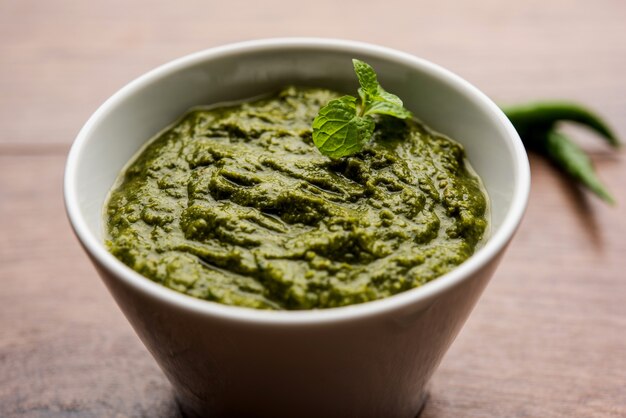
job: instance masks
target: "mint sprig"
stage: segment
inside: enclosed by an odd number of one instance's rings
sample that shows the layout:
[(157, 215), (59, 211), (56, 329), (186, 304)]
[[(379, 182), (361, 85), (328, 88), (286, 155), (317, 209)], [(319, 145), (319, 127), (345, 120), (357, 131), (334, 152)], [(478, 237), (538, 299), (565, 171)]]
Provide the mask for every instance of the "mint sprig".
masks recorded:
[(396, 96), (384, 90), (378, 82), (376, 73), (370, 65), (357, 59), (353, 59), (354, 69), (360, 84), (358, 91), (361, 100), (360, 104), (357, 104), (358, 99), (348, 95), (332, 100), (322, 107), (313, 122), (313, 141), (322, 154), (332, 158), (339, 158), (355, 154), (360, 151), (371, 138), (376, 121), (373, 115), (385, 115), (403, 119), (411, 117), (411, 113), (403, 107), (402, 101)]

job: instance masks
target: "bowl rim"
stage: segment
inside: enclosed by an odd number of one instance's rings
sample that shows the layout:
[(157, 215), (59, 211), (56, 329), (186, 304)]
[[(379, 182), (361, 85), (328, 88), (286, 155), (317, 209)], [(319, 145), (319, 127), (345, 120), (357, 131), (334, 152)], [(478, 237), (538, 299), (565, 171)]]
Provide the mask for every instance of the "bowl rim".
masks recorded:
[[(519, 226), (528, 202), (530, 187), (530, 171), (528, 159), (523, 145), (516, 130), (498, 106), (476, 87), (450, 71), (422, 58), (386, 47), (356, 41), (324, 38), (272, 38), (233, 43), (204, 50), (184, 56), (164, 64), (138, 77), (117, 91), (96, 110), (81, 129), (71, 147), (66, 163), (64, 178), (64, 198), (67, 216), (76, 236), (92, 260), (109, 272), (115, 278), (156, 300), (196, 314), (213, 316), (222, 320), (277, 326), (286, 325), (309, 326), (332, 322), (350, 321), (387, 313), (429, 301), (472, 277), (475, 273), (488, 264), (505, 248)], [(421, 71), (450, 85), (472, 99), (484, 111), (492, 115), (492, 119), (503, 127), (507, 140), (511, 142), (514, 161), (513, 167), (515, 180), (513, 198), (499, 230), (488, 239), (485, 244), (463, 263), (444, 275), (419, 287), (383, 299), (347, 306), (315, 310), (289, 311), (267, 311), (227, 305), (195, 298), (175, 291), (148, 279), (125, 265), (106, 250), (105, 246), (90, 230), (80, 210), (76, 182), (77, 169), (83, 150), (87, 146), (93, 127), (122, 101), (147, 85), (187, 67), (212, 59), (252, 52), (285, 50), (295, 48), (306, 50), (324, 50), (369, 54), (385, 60), (394, 61)]]

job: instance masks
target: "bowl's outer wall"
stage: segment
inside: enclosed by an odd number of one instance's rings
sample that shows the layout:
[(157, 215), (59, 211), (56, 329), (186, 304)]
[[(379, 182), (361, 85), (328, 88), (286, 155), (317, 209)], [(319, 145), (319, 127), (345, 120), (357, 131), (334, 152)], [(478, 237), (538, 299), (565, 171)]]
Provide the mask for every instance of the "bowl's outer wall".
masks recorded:
[(207, 317), (190, 310), (164, 309), (161, 301), (116, 278), (100, 265), (96, 264), (102, 278), (138, 335), (174, 386), (178, 397), (190, 415), (218, 417), (415, 417), (421, 408), (426, 384), (461, 328), (490, 278), (500, 259), (501, 253), (470, 279), (430, 303), (414, 305), (389, 315), (347, 322), (303, 326), (295, 324), (277, 327), (264, 327), (253, 324)]
[(475, 169), (483, 179), (492, 202), (492, 233), (496, 233), (508, 212), (515, 193), (517, 159), (505, 127), (494, 119), (493, 110), (485, 107), (484, 100), (456, 85), (459, 81), (432, 68), (430, 64), (365, 45), (321, 44), (252, 45), (204, 53), (171, 64), (134, 82), (112, 98), (88, 121), (72, 151), (77, 155), (69, 193), (77, 196), (77, 208), (87, 227), (83, 229), (68, 210), (78, 236), (121, 309), (174, 386), (181, 401), (191, 414), (217, 416), (367, 416), (414, 417), (421, 405), (425, 385), (468, 316), (504, 251), (503, 245), (473, 274), (411, 303), (365, 315), (355, 315), (336, 321), (261, 321), (239, 320), (242, 316), (218, 314), (173, 302), (174, 297), (164, 296), (165, 289), (147, 291), (148, 283), (120, 270), (119, 262), (85, 241), (86, 228), (101, 241), (103, 237), (102, 208), (108, 192), (121, 169), (145, 141), (193, 106), (250, 97), (291, 84), (322, 86), (354, 93), (357, 85), (349, 59), (358, 57), (372, 64), (386, 89), (402, 97), (407, 107), (431, 126), (462, 142)]

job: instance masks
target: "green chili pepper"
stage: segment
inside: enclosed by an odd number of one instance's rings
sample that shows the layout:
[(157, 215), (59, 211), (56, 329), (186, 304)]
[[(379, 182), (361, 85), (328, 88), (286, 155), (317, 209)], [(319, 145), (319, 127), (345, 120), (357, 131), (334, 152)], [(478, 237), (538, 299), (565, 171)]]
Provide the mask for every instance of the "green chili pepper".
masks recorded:
[(605, 139), (612, 147), (617, 147), (621, 144), (606, 123), (599, 116), (580, 105), (566, 102), (552, 101), (546, 101), (516, 106), (504, 107), (503, 109), (507, 116), (518, 130), (523, 132), (529, 129), (535, 129), (540, 128), (546, 131), (552, 128), (557, 123), (563, 121), (575, 122), (589, 127)]
[(545, 140), (545, 148), (547, 156), (559, 166), (562, 170), (573, 178), (581, 183), (606, 202), (610, 204), (614, 204), (614, 199), (596, 175), (590, 159), (584, 151), (576, 144), (570, 140), (565, 135), (553, 130), (547, 133)]
[(614, 199), (597, 177), (590, 159), (581, 148), (564, 135), (556, 130), (557, 123), (565, 121), (580, 123), (592, 129), (607, 141), (612, 147), (618, 147), (620, 143), (607, 125), (599, 116), (579, 105), (563, 102), (541, 102), (515, 106), (503, 107), (503, 110), (518, 131), (526, 147), (544, 155), (563, 171), (575, 180), (579, 182), (606, 202), (610, 204), (614, 204)]

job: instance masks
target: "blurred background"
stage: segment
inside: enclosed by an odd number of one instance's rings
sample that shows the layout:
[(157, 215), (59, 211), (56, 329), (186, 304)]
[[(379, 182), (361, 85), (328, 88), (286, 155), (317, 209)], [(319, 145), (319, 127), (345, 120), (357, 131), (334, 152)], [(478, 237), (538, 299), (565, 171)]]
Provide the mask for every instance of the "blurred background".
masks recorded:
[[(70, 145), (81, 126), (105, 99), (140, 74), (182, 55), (231, 42), (270, 37), (307, 36), (353, 39), (394, 48), (431, 60), (461, 75), (501, 105), (544, 98), (562, 98), (582, 102), (606, 117), (622, 140), (626, 139), (626, 8), (624, 0), (426, 1), (294, 1), (266, 0), (262, 2), (181, 0), (174, 2), (114, 0), (0, 0), (0, 417), (176, 417), (180, 414), (165, 378), (117, 309), (72, 235), (64, 214), (61, 189), (63, 165)], [(565, 181), (544, 159), (531, 155), (533, 181), (530, 205), (525, 221), (482, 300), (435, 375), (423, 417), (626, 417), (626, 232), (623, 152), (615, 153), (583, 130), (568, 129), (592, 155), (600, 176), (617, 198), (618, 206), (611, 208)]]

